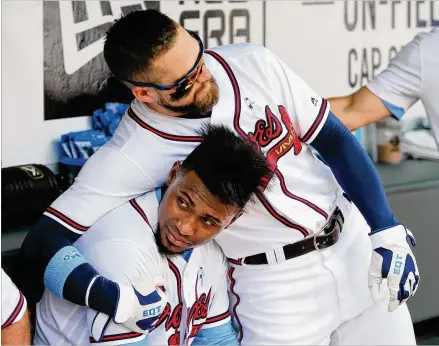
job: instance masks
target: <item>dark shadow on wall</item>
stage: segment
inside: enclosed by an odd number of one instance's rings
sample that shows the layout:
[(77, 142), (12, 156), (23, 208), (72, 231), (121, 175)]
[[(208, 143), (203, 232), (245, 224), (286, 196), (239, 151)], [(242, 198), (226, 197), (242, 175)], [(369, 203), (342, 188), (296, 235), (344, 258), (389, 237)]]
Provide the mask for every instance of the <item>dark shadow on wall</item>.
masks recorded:
[[(84, 1), (66, 2), (62, 5), (70, 5), (67, 15), (73, 17), (76, 24), (81, 22), (87, 29), (80, 32), (65, 32), (66, 38), (64, 43), (61, 35), (62, 19), (68, 22), (69, 18), (60, 18), (60, 6), (58, 1), (45, 1), (43, 5), (44, 41), (44, 94), (45, 120), (51, 120), (88, 115), (92, 115), (93, 111), (104, 106), (105, 102), (113, 102), (130, 103), (133, 98), (132, 92), (113, 78), (106, 64), (102, 52), (94, 56), (93, 49), (90, 50), (92, 44), (104, 37), (112, 21), (112, 17), (109, 17), (108, 22), (94, 27), (87, 27), (88, 16), (87, 7)], [(89, 59), (72, 73), (67, 75), (65, 68), (65, 59), (69, 59), (70, 65), (75, 65), (79, 58), (79, 52), (83, 58), (85, 54)], [(68, 51), (72, 53), (68, 56), (64, 56), (63, 44), (74, 44)], [(69, 29), (68, 25), (63, 30)]]
[(52, 97), (46, 92), (44, 94), (45, 120), (50, 120), (67, 118), (88, 115), (92, 115), (95, 110), (99, 108), (103, 108), (106, 102), (117, 102), (129, 104), (134, 98), (134, 97), (130, 90), (113, 78), (109, 78), (106, 83), (106, 86), (98, 94), (84, 93), (78, 95), (67, 101), (59, 101)]

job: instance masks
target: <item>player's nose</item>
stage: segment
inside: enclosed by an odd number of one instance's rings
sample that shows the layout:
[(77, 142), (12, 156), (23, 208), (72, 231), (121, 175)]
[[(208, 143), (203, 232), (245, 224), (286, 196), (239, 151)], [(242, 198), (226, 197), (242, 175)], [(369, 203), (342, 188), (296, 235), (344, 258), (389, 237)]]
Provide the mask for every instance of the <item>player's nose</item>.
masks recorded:
[(183, 237), (188, 237), (192, 236), (195, 232), (195, 228), (196, 228), (194, 217), (189, 216), (187, 217), (183, 217), (178, 219), (176, 223), (176, 227), (179, 234)]

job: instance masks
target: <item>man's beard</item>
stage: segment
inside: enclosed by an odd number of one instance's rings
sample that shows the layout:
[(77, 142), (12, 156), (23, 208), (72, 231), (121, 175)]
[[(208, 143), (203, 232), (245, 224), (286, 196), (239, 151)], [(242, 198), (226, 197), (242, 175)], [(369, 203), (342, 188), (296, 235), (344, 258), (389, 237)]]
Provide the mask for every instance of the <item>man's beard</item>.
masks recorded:
[(166, 248), (161, 239), (161, 236), (160, 227), (158, 223), (155, 231), (154, 234), (155, 241), (158, 249), (158, 251), (159, 253), (166, 256), (171, 257), (181, 254), (183, 252), (178, 253), (172, 252), (167, 248)]
[(195, 102), (191, 104), (187, 105), (181, 105), (181, 106), (169, 104), (169, 102), (162, 99), (158, 102), (161, 106), (173, 112), (184, 114), (188, 114), (195, 113), (203, 115), (207, 114), (212, 111), (213, 107), (218, 103), (219, 97), (219, 89), (216, 81), (213, 77), (208, 81), (204, 83), (210, 83), (210, 89), (208, 93), (201, 99), (197, 99), (198, 94), (203, 91), (203, 89), (207, 87), (207, 84), (197, 91), (194, 96)]

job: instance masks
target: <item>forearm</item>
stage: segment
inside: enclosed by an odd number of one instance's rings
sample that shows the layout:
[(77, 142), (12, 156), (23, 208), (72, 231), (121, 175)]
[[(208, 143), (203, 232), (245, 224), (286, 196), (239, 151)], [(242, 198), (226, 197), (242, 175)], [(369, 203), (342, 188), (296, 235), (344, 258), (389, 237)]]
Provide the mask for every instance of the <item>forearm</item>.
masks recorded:
[(44, 282), (45, 287), (61, 298), (79, 305), (86, 305), (98, 311), (113, 316), (116, 307), (118, 294), (117, 284), (102, 277), (98, 273), (72, 244), (79, 238), (79, 234), (74, 233), (67, 229), (57, 222), (47, 216), (43, 216), (27, 235), (22, 247), (23, 254), (28, 262), (37, 273), (38, 280)]
[(391, 113), (381, 100), (366, 87), (363, 87), (356, 92), (347, 96), (330, 98), (328, 100), (331, 106), (331, 110), (348, 129), (352, 131), (385, 118), (391, 115)]
[(346, 95), (348, 96), (329, 98), (328, 100), (330, 104), (332, 113), (337, 116), (340, 120), (348, 129), (352, 131), (356, 129), (357, 125), (354, 117), (351, 113), (351, 107), (353, 100), (353, 95)]
[(26, 310), (22, 318), (17, 322), (1, 330), (1, 345), (31, 345), (31, 330), (28, 311)]
[(366, 152), (358, 141), (331, 112), (327, 121), (319, 134), (311, 145), (315, 147), (327, 163), (331, 169), (338, 182), (357, 206), (371, 228), (373, 230), (389, 227), (398, 224), (389, 205), (381, 182), (375, 167)]

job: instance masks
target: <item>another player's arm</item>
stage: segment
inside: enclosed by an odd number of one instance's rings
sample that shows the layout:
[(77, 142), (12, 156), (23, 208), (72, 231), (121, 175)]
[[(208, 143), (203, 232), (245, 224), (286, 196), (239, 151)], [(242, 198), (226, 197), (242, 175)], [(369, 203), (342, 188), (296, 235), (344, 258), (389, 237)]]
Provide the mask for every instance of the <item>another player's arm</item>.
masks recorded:
[(31, 329), (30, 324), (29, 313), (26, 309), (23, 315), (20, 320), (1, 330), (1, 345), (31, 345), (31, 340), (30, 331)]
[(354, 93), (343, 97), (336, 97), (328, 99), (331, 105), (331, 110), (343, 123), (351, 131), (386, 118), (392, 114), (379, 97), (374, 94), (366, 87), (363, 87)]
[(153, 188), (152, 184), (144, 174), (124, 155), (115, 149), (103, 147), (88, 160), (72, 186), (57, 199), (28, 234), (21, 248), (21, 254), (28, 263), (32, 263), (32, 274), (50, 290), (58, 296), (78, 305), (85, 305), (114, 317), (118, 321), (122, 321), (129, 316), (120, 316), (118, 305), (124, 303), (118, 300), (120, 289), (119, 284), (102, 276), (72, 244), (98, 219), (104, 214), (132, 198)]
[[(96, 269), (110, 279), (119, 282), (128, 283), (132, 280), (139, 277), (152, 277), (155, 275), (162, 275), (161, 260), (152, 236), (149, 241), (143, 241), (136, 242), (131, 239), (121, 239), (106, 241), (97, 244), (92, 248), (87, 249), (84, 255), (88, 257), (90, 261)], [(87, 309), (87, 323), (90, 335), (90, 344), (97, 344), (110, 345), (113, 343), (119, 345), (127, 345), (131, 344), (142, 345), (147, 345), (149, 336), (141, 333), (133, 332), (124, 325), (114, 323), (114, 321), (109, 319), (109, 316), (91, 309)], [(140, 223), (132, 219), (127, 221), (131, 229), (139, 226), (143, 233), (150, 231), (142, 219)], [(113, 256), (114, 252), (120, 254), (120, 256)]]
[(432, 33), (424, 33), (419, 35), (401, 50), (394, 59), (390, 62), (389, 66), (368, 84), (367, 87), (363, 87), (353, 94), (342, 97), (338, 97), (329, 99), (332, 111), (351, 131), (369, 124), (383, 119), (391, 115), (398, 120), (402, 117), (406, 110), (412, 106), (420, 97), (422, 86), (422, 79), (420, 49), (420, 42), (425, 37), (430, 37)]
[(30, 334), (31, 329), (29, 319), (29, 314), (27, 310), (27, 304), (26, 299), (23, 295), (17, 288), (6, 273), (2, 270), (2, 308), (1, 345), (31, 345)]
[(217, 280), (212, 292), (213, 298), (206, 321), (203, 327), (194, 338), (192, 345), (239, 345), (238, 337), (237, 333), (232, 324), (229, 308), (229, 298), (227, 284), (227, 273), (228, 267), (226, 257), (221, 253), (221, 258), (218, 262), (218, 269), (220, 269)]

